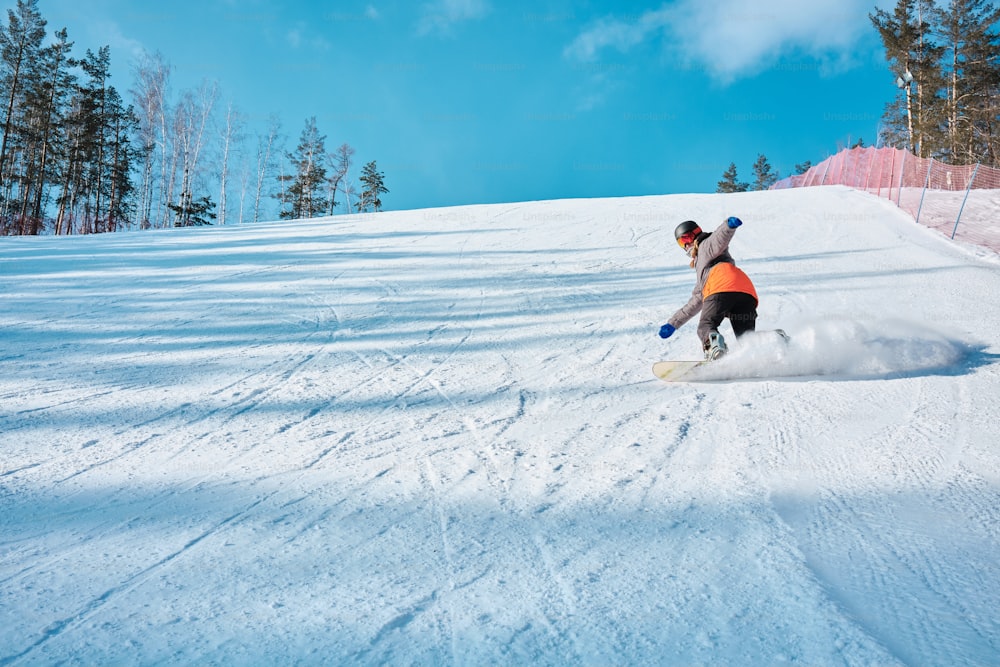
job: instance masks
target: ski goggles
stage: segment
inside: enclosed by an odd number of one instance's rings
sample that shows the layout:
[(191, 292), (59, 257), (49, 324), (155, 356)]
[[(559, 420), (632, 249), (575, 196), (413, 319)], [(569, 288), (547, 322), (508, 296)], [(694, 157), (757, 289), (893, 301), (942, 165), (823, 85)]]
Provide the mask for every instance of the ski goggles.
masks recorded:
[(698, 231), (692, 231), (677, 238), (678, 245), (683, 249), (687, 249), (688, 246), (692, 245), (697, 238), (700, 232)]

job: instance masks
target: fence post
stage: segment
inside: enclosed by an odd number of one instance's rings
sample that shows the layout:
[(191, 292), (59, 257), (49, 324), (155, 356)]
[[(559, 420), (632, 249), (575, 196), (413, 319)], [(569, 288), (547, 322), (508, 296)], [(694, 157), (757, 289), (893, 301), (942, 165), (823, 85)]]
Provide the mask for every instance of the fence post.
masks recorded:
[(869, 191), (871, 178), (872, 173), (874, 164), (874, 158), (871, 150), (867, 153), (866, 157), (868, 157), (868, 171), (866, 175), (864, 189), (867, 193)]
[(933, 158), (929, 158), (929, 164), (927, 174), (925, 181), (924, 187), (922, 191), (915, 222), (919, 223), (919, 221), (926, 192), (929, 186), (929, 182), (931, 174), (931, 170), (933, 166), (934, 162)]
[[(900, 206), (901, 198), (901, 191), (904, 178), (907, 151), (899, 151), (902, 153), (899, 180), (897, 190), (897, 198), (896, 203), (898, 208)], [(893, 148), (893, 161), (896, 152)]]
[(964, 199), (958, 213), (953, 231), (950, 239), (954, 239), (957, 232), (957, 228), (963, 211), (967, 201), (981, 163), (977, 163), (969, 182)]
[[(890, 172), (888, 182), (888, 189), (886, 197), (890, 202), (892, 198), (891, 194), (892, 190), (892, 180), (895, 166), (894, 163), (894, 153), (892, 153), (890, 163)], [(886, 151), (882, 150), (880, 151), (881, 157), (880, 171), (879, 178), (879, 189), (878, 196), (881, 196), (881, 192), (884, 170), (884, 155)]]
[(820, 185), (826, 185), (826, 178), (828, 174), (835, 156), (830, 156), (826, 161), (826, 166), (821, 180)]

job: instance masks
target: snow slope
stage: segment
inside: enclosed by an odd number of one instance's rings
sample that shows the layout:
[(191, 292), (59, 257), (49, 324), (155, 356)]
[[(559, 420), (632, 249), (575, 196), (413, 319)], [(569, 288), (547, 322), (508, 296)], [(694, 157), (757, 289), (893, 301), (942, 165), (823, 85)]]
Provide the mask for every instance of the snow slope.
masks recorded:
[[(67, 238), (0, 238), (0, 664), (811, 664), (987, 665), (1000, 663), (1000, 308), (1000, 265), (996, 257), (952, 244), (873, 196), (835, 187), (730, 195), (691, 195), (454, 208), (238, 227)], [(653, 360), (698, 355), (693, 322), (664, 342), (655, 331), (689, 295), (694, 276), (671, 238), (674, 224), (689, 217), (712, 226), (732, 213), (746, 220), (731, 248), (761, 292), (760, 327), (784, 327), (795, 339), (781, 370), (793, 377), (687, 384), (663, 384), (649, 373)], [(766, 364), (745, 348), (741, 364)]]

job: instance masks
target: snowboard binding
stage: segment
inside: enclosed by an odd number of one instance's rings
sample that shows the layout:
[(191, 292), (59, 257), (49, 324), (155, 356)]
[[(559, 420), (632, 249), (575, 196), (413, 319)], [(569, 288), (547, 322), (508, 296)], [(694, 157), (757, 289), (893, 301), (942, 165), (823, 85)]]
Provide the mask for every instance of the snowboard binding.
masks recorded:
[(711, 361), (717, 360), (723, 357), (728, 352), (728, 348), (722, 335), (718, 332), (713, 332), (709, 334), (708, 340), (705, 346), (705, 359)]

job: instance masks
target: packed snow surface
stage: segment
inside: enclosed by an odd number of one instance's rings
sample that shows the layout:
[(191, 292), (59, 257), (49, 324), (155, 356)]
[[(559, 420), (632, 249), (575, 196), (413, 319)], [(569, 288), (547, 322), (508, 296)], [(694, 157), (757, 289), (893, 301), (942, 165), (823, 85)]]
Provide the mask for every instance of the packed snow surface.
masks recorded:
[[(429, 210), (246, 226), (79, 237), (0, 240), (0, 664), (634, 664), (987, 665), (1000, 663), (1000, 262), (991, 254), (951, 243), (873, 196), (837, 187), (757, 193), (560, 201)], [(699, 357), (694, 321), (665, 342), (655, 332), (689, 296), (695, 278), (671, 231), (686, 218), (711, 228), (731, 214), (745, 220), (730, 249), (761, 294), (759, 328), (787, 330), (791, 346), (732, 341), (727, 371), (743, 378), (669, 384), (651, 376), (653, 361)]]

